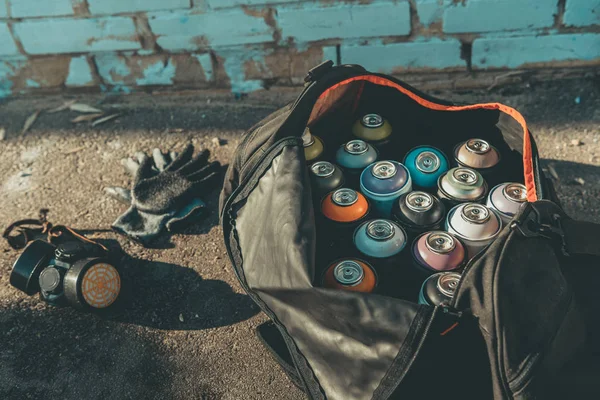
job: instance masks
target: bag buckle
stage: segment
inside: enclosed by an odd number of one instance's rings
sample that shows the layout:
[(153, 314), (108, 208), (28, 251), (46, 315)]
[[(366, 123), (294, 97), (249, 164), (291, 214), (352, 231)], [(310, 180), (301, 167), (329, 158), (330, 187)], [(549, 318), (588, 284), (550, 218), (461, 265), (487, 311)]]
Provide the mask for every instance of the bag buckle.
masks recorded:
[(327, 71), (333, 67), (334, 63), (332, 60), (328, 60), (310, 69), (304, 79), (305, 83), (313, 82), (321, 78)]
[(561, 215), (557, 213), (551, 213), (544, 218), (535, 207), (529, 207), (529, 210), (517, 220), (513, 221), (510, 226), (510, 228), (525, 237), (543, 237), (550, 240), (557, 240), (560, 244), (561, 253), (565, 256), (569, 256), (569, 254), (563, 228), (562, 229)]

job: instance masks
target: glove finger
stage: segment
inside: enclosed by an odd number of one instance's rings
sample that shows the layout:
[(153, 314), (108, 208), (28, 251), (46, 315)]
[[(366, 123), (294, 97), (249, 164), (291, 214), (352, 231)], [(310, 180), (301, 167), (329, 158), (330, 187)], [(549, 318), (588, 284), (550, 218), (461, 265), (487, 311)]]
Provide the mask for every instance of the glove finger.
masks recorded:
[(135, 176), (135, 184), (141, 180), (149, 178), (155, 175), (153, 162), (152, 158), (145, 156), (139, 167)]
[(179, 172), (183, 175), (187, 175), (192, 174), (198, 171), (207, 165), (210, 155), (210, 151), (204, 150), (199, 153), (190, 161), (180, 168)]
[(148, 158), (147, 154), (143, 152), (139, 151), (137, 151), (134, 155), (136, 158), (139, 164), (141, 164), (145, 161), (144, 160)]
[(174, 151), (170, 151), (169, 154), (170, 157), (169, 162), (170, 163), (178, 157), (178, 153)]
[(131, 190), (120, 187), (106, 187), (105, 189), (104, 187), (104, 192), (109, 196), (123, 203), (127, 204), (131, 204)]
[(154, 148), (152, 154), (153, 160), (157, 170), (161, 173), (166, 167), (169, 163), (168, 155), (162, 153), (160, 149), (156, 148)]
[(220, 163), (215, 161), (206, 166), (199, 170), (186, 176), (187, 179), (193, 182), (197, 182), (212, 174), (219, 174), (221, 171), (221, 167)]
[(128, 174), (132, 176), (135, 176), (139, 167), (139, 163), (131, 158), (124, 158), (120, 160), (121, 164), (125, 169)]
[(165, 171), (176, 171), (191, 160), (193, 155), (194, 149), (193, 145), (189, 144), (185, 147), (182, 153), (177, 156), (172, 162), (172, 163), (165, 168)]

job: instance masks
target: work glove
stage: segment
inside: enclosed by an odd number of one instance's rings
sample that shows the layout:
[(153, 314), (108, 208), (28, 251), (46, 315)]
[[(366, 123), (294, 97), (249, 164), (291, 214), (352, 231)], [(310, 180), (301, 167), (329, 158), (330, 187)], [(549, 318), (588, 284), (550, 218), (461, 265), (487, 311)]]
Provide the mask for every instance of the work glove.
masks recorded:
[(199, 220), (204, 211), (205, 204), (200, 197), (218, 185), (221, 167), (218, 162), (208, 163), (210, 153), (207, 149), (194, 156), (194, 148), (190, 143), (179, 156), (175, 153), (164, 154), (158, 149), (154, 149), (151, 157), (141, 152), (136, 153), (136, 160), (129, 158), (120, 160), (127, 172), (135, 178), (131, 190), (118, 187), (106, 187), (105, 192), (113, 198), (130, 205), (130, 208), (113, 223), (112, 228), (140, 242), (144, 245), (150, 242), (164, 231), (174, 233)]

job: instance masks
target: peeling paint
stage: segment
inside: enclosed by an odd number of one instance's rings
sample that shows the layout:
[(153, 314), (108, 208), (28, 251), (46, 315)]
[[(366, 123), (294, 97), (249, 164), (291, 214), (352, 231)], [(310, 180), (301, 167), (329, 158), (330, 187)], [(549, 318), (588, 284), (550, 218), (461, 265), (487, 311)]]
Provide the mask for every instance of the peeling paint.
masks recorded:
[[(143, 78), (136, 79), (136, 83), (139, 85), (169, 85), (173, 84), (173, 78), (175, 75), (175, 68), (173, 64), (169, 60), (166, 64), (160, 61), (156, 62), (147, 66), (143, 69)], [(141, 66), (142, 63), (140, 59), (137, 64)]]
[(212, 57), (207, 52), (206, 54), (196, 55), (194, 55), (202, 67), (202, 68), (204, 72), (206, 81), (212, 81), (213, 79), (213, 74)]
[(26, 79), (26, 86), (32, 88), (37, 88), (41, 87), (40, 83), (36, 82), (35, 80), (31, 79), (27, 78), (29, 79)]
[(69, 75), (67, 76), (66, 83), (67, 86), (84, 86), (89, 85), (94, 83), (94, 80), (90, 66), (86, 57), (84, 56), (72, 58), (69, 67)]

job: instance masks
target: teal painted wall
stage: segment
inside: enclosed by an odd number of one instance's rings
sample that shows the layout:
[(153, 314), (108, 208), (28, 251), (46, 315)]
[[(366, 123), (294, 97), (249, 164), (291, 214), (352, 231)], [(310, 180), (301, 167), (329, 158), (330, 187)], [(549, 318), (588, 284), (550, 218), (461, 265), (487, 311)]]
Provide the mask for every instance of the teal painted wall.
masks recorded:
[(396, 74), (419, 72), (491, 71), (518, 68), (523, 69), (558, 66), (599, 66), (600, 62), (600, 0), (305, 0), (0, 0), (0, 97), (37, 90), (85, 87), (127, 93), (144, 86), (205, 87), (231, 87), (234, 92), (248, 92), (272, 85), (298, 85), (309, 68), (325, 59), (343, 63), (359, 63), (374, 71)]

